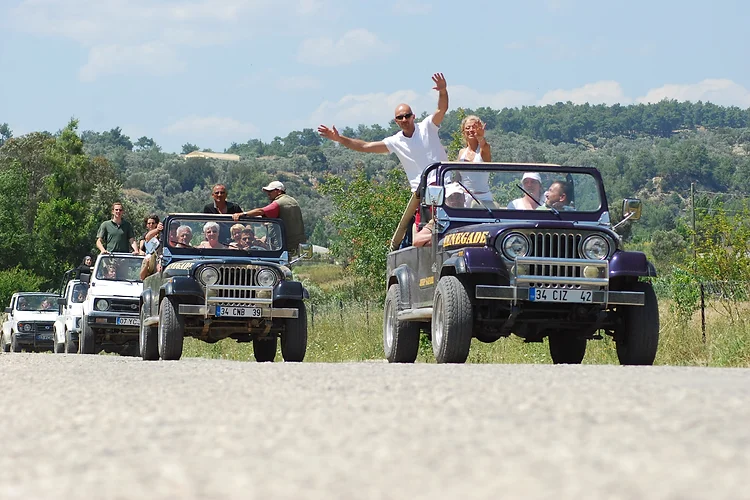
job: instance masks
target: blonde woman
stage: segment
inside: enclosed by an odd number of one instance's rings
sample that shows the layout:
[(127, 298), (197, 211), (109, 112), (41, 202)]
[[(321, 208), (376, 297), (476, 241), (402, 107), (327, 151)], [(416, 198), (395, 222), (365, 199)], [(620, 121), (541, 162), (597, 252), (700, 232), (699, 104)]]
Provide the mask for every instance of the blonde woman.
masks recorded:
[(231, 226), (230, 231), (232, 241), (227, 245), (231, 248), (242, 248), (243, 246), (241, 239), (242, 233), (246, 226), (238, 223)]
[[(461, 130), (466, 147), (459, 150), (458, 161), (478, 163), (491, 161), (491, 147), (484, 137), (485, 131), (485, 125), (479, 117), (474, 115), (468, 115), (461, 121)], [(491, 208), (496, 208), (489, 186), (489, 172), (470, 172), (464, 171), (461, 175), (463, 185), (479, 200)], [(475, 206), (476, 202), (469, 196), (467, 200), (467, 206)]]

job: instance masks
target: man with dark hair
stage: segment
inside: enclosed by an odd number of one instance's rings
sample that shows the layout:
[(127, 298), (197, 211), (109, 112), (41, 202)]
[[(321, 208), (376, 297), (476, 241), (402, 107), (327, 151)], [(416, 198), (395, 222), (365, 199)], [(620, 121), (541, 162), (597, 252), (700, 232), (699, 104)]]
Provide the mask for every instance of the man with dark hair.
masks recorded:
[(537, 209), (547, 210), (551, 207), (561, 211), (574, 210), (570, 205), (572, 197), (572, 186), (569, 182), (558, 180), (551, 184), (547, 192), (547, 197), (545, 203)]
[(102, 222), (97, 233), (97, 238), (96, 245), (101, 253), (128, 252), (132, 247), (132, 253), (136, 255), (140, 254), (132, 225), (127, 220), (123, 219), (124, 211), (122, 203), (116, 201), (112, 206), (112, 219)]
[(290, 196), (286, 194), (284, 184), (279, 181), (272, 181), (266, 186), (262, 188), (271, 203), (263, 208), (256, 208), (247, 212), (234, 214), (233, 218), (236, 222), (241, 216), (254, 217), (280, 218), (284, 223), (286, 234), (287, 247), (291, 255), (296, 255), (298, 251), (298, 245), (306, 241), (304, 226), (301, 210), (296, 200)]
[(214, 201), (204, 206), (203, 213), (210, 214), (232, 214), (241, 213), (242, 211), (241, 207), (235, 203), (227, 201), (227, 192), (226, 187), (222, 184), (216, 184), (212, 189), (212, 194)]

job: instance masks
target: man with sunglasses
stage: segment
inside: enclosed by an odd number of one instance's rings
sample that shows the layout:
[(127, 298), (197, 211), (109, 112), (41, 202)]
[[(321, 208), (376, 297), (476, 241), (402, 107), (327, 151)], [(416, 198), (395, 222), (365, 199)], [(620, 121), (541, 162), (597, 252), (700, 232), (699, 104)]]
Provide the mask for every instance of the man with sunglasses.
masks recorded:
[(212, 188), (213, 203), (206, 204), (203, 209), (203, 213), (210, 214), (227, 214), (242, 213), (242, 210), (238, 204), (227, 201), (227, 191), (225, 186), (221, 184), (217, 184)]
[(374, 153), (396, 153), (409, 180), (412, 192), (416, 191), (423, 170), (432, 163), (447, 160), (446, 150), (440, 142), (438, 134), (439, 127), (448, 109), (448, 97), (446, 81), (442, 73), (437, 73), (432, 76), (434, 84), (433, 89), (439, 93), (437, 110), (420, 122), (415, 124), (415, 116), (410, 106), (406, 104), (399, 104), (395, 110), (395, 121), (401, 130), (397, 133), (380, 141), (368, 142), (343, 136), (339, 134), (334, 125), (331, 129), (323, 125), (318, 126), (319, 134), (350, 149), (361, 152)]

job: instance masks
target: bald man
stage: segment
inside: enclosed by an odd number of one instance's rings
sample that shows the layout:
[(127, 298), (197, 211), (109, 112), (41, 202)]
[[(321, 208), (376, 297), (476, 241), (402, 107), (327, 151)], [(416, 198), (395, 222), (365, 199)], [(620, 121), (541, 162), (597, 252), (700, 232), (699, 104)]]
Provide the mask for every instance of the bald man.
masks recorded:
[(351, 149), (359, 152), (388, 154), (395, 153), (399, 158), (409, 180), (412, 192), (416, 191), (424, 168), (435, 162), (447, 161), (446, 151), (440, 142), (438, 134), (439, 127), (448, 109), (448, 97), (446, 81), (442, 73), (437, 73), (432, 76), (434, 84), (433, 89), (439, 93), (437, 110), (419, 123), (415, 123), (415, 116), (411, 107), (407, 104), (399, 104), (394, 111), (394, 119), (401, 130), (397, 133), (380, 141), (368, 142), (343, 136), (339, 134), (335, 126), (331, 128), (321, 125), (317, 128), (320, 135)]

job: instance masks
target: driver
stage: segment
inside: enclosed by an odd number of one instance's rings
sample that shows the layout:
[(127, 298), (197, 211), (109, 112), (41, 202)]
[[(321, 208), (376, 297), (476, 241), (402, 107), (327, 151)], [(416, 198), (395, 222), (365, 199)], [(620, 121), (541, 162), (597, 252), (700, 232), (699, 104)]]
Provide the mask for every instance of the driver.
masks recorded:
[(514, 200), (509, 203), (507, 207), (509, 209), (534, 210), (540, 206), (538, 200), (540, 200), (542, 193), (542, 183), (540, 174), (535, 172), (527, 172), (523, 174), (522, 181), (522, 185), (524, 190), (529, 193), (520, 198)]
[[(446, 193), (445, 206), (452, 208), (464, 208), (466, 199), (466, 191), (456, 182), (446, 185)], [(414, 236), (413, 246), (417, 247), (424, 246), (431, 246), (432, 234), (434, 223), (434, 217)]]
[(547, 192), (547, 197), (544, 203), (536, 210), (549, 210), (552, 208), (565, 211), (574, 210), (570, 205), (572, 194), (572, 186), (569, 182), (558, 180), (551, 184)]

